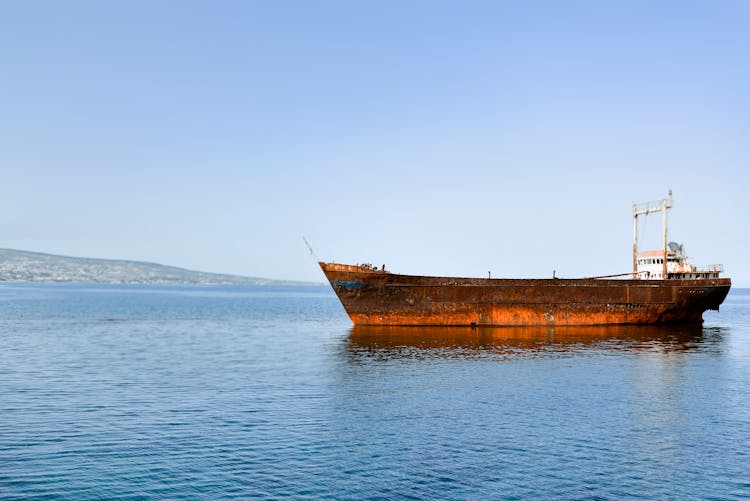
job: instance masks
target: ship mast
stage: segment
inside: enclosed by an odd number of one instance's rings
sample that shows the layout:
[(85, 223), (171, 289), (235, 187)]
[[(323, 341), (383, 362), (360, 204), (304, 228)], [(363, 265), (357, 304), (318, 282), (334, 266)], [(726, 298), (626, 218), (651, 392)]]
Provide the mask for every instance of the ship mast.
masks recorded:
[(668, 193), (668, 197), (660, 200), (638, 204), (633, 203), (633, 274), (637, 273), (638, 234), (638, 216), (658, 212), (662, 212), (663, 229), (662, 242), (663, 257), (662, 262), (662, 278), (667, 279), (667, 210), (672, 207), (672, 190), (670, 189)]

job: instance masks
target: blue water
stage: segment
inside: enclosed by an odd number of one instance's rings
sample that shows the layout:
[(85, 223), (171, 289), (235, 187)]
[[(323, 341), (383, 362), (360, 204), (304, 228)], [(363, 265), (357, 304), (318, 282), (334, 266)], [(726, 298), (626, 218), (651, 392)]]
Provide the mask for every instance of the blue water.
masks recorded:
[(328, 288), (100, 286), (4, 284), (0, 286), (0, 496), (4, 498), (251, 498), (556, 498), (737, 499), (750, 497), (750, 290), (732, 290), (720, 313), (708, 312), (703, 327), (574, 329), (354, 329)]

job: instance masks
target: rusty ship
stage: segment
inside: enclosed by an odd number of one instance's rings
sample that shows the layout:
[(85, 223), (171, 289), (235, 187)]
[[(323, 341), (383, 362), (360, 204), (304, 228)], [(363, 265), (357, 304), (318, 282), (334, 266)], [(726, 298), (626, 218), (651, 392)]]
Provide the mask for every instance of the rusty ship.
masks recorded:
[[(667, 212), (672, 206), (672, 190), (667, 198), (643, 204), (633, 204), (633, 271), (621, 274), (582, 278), (521, 279), (497, 278), (461, 278), (396, 274), (368, 264), (355, 265), (319, 262), (321, 268), (354, 325), (420, 326), (496, 326), (654, 324), (678, 322), (702, 323), (702, 314), (707, 310), (717, 310), (729, 292), (731, 279), (719, 277), (724, 268), (719, 264), (701, 267), (690, 264), (682, 245), (667, 241)], [(663, 222), (662, 249), (638, 252), (638, 217), (661, 211)]]

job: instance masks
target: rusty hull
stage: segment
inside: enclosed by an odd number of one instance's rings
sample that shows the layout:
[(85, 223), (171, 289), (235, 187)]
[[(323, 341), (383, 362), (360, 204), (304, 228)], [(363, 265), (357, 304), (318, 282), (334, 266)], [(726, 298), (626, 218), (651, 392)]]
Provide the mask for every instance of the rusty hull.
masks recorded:
[(432, 326), (494, 326), (655, 324), (684, 321), (701, 322), (703, 312), (709, 309), (718, 310), (732, 285), (729, 278), (686, 280), (548, 279), (500, 279), (435, 277), (400, 275), (369, 267), (319, 262), (319, 264), (354, 325)]

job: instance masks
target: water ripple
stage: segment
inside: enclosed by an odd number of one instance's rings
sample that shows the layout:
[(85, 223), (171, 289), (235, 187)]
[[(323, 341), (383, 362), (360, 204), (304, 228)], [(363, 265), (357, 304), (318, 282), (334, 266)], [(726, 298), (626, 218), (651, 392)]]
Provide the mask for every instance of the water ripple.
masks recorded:
[(334, 296), (317, 288), (270, 290), (259, 288), (108, 288), (42, 285), (17, 289), (0, 286), (0, 493), (9, 498), (127, 499), (140, 498), (494, 498), (587, 498), (739, 499), (749, 497), (750, 417), (750, 293), (732, 290), (719, 316), (711, 316), (704, 327), (561, 329), (351, 329)]

